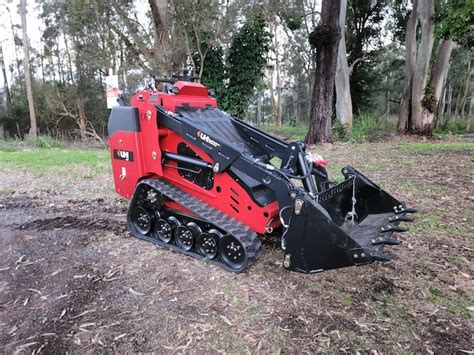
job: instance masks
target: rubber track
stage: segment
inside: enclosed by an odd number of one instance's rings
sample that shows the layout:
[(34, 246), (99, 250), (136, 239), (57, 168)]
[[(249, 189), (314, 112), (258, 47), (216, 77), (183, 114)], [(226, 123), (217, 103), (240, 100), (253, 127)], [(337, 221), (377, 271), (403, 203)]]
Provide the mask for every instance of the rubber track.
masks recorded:
[[(257, 234), (244, 224), (238, 221), (200, 200), (192, 196), (173, 185), (163, 180), (153, 179), (147, 179), (140, 182), (136, 187), (135, 194), (140, 192), (140, 187), (144, 185), (150, 186), (166, 197), (176, 202), (192, 211), (202, 219), (231, 235), (240, 241), (244, 248), (247, 256), (247, 263), (239, 269), (234, 269), (230, 267), (218, 258), (214, 260), (208, 260), (197, 252), (186, 251), (173, 244), (167, 244), (156, 239), (145, 236), (138, 233), (133, 233), (136, 237), (147, 240), (166, 248), (178, 251), (183, 254), (207, 261), (223, 268), (228, 271), (235, 272), (242, 272), (259, 259), (261, 250), (261, 243)], [(132, 204), (135, 200), (135, 195), (132, 201)]]

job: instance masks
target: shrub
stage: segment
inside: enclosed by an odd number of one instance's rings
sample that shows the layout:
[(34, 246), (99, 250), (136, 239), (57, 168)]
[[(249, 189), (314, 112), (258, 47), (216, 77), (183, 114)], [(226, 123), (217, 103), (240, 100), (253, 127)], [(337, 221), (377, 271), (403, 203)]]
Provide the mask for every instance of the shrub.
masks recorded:
[(366, 113), (362, 113), (354, 117), (352, 131), (348, 132), (338, 121), (333, 126), (333, 139), (336, 140), (364, 142), (366, 141), (370, 142), (379, 141), (391, 133), (395, 132), (396, 119), (391, 117), (381, 117)]
[(48, 149), (53, 148), (60, 148), (61, 146), (61, 142), (56, 139), (46, 135), (41, 135), (34, 138), (25, 137), (23, 143), (25, 146), (37, 148), (44, 148)]
[(458, 116), (454, 116), (456, 117), (451, 117), (447, 118), (445, 122), (441, 126), (436, 128), (433, 133), (441, 135), (448, 134), (457, 134), (474, 133), (474, 124), (469, 125), (469, 118)]

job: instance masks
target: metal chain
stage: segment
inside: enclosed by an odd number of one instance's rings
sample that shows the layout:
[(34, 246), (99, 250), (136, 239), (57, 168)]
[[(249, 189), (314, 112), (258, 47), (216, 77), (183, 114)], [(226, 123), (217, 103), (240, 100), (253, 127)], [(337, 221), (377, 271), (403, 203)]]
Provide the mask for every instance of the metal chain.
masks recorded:
[(350, 220), (351, 225), (355, 225), (355, 219), (357, 215), (356, 213), (355, 206), (357, 202), (356, 197), (356, 177), (354, 174), (353, 178), (353, 182), (352, 197), (352, 209), (350, 219), (351, 217), (351, 222)]

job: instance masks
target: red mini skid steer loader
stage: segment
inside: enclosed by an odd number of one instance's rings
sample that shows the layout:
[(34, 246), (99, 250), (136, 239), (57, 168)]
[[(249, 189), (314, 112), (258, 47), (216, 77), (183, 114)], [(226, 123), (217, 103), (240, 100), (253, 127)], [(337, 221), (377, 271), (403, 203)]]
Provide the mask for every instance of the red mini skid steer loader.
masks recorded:
[(324, 167), (325, 161), (306, 152), (304, 143), (298, 142), (286, 143), (218, 109), (216, 99), (209, 95), (207, 87), (193, 81), (194, 77), (182, 74), (159, 80), (166, 84), (162, 93), (152, 90), (139, 92), (132, 98), (130, 106), (122, 105), (112, 109), (108, 123), (109, 141), (116, 192), (131, 201), (127, 218), (129, 228), (134, 236), (193, 257), (206, 260), (229, 271), (242, 272), (258, 259), (261, 247), (260, 237), (266, 235), (279, 236), (284, 253), (283, 266), (289, 270), (307, 273), (313, 273), (336, 268), (391, 260), (383, 251), (385, 245), (397, 245), (401, 242), (392, 236), (394, 232), (407, 231), (399, 222), (412, 220), (409, 214), (415, 212), (383, 190), (351, 166), (341, 169), (345, 180), (338, 184), (330, 181)]

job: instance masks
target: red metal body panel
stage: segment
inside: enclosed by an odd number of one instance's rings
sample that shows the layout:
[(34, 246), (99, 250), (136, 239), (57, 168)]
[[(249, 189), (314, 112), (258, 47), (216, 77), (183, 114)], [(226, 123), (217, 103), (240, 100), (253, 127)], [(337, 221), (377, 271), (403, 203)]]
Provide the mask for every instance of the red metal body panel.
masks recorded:
[[(116, 192), (127, 199), (131, 198), (136, 185), (143, 176), (143, 164), (141, 158), (140, 133), (136, 132), (130, 132), (118, 131), (109, 138), (109, 147), (111, 155), (113, 176), (114, 176), (115, 188)], [(122, 151), (133, 152), (134, 157), (133, 161), (120, 160), (114, 159), (114, 150)]]
[[(188, 193), (247, 225), (256, 232), (262, 234), (267, 233), (269, 227), (275, 228), (280, 225), (278, 202), (274, 202), (262, 207), (255, 203), (244, 189), (228, 173), (214, 174), (214, 185), (211, 190), (207, 190), (180, 176), (177, 169), (177, 163), (173, 161), (167, 161), (166, 166), (162, 166), (162, 151), (177, 153), (177, 147), (180, 142), (184, 142), (194, 150), (202, 160), (212, 163), (211, 159), (207, 154), (184, 139), (176, 133), (161, 126), (157, 120), (157, 112), (153, 105), (158, 104), (175, 113), (177, 107), (187, 104), (192, 107), (204, 107), (208, 106), (217, 107), (216, 100), (208, 96), (207, 89), (201, 84), (186, 82), (178, 82), (174, 85), (180, 89), (179, 94), (166, 94), (147, 91), (139, 93), (132, 98), (131, 104), (138, 108), (141, 132), (117, 132), (111, 136), (109, 141), (112, 157), (114, 177), (117, 192), (125, 198), (131, 198), (135, 186), (140, 179), (154, 176), (167, 180)], [(133, 151), (137, 159), (133, 162), (125, 162), (113, 159), (113, 150), (118, 148)], [(123, 166), (126, 166), (127, 176), (122, 180), (120, 176)], [(186, 212), (190, 212), (185, 207), (173, 204), (169, 206), (181, 209)]]

